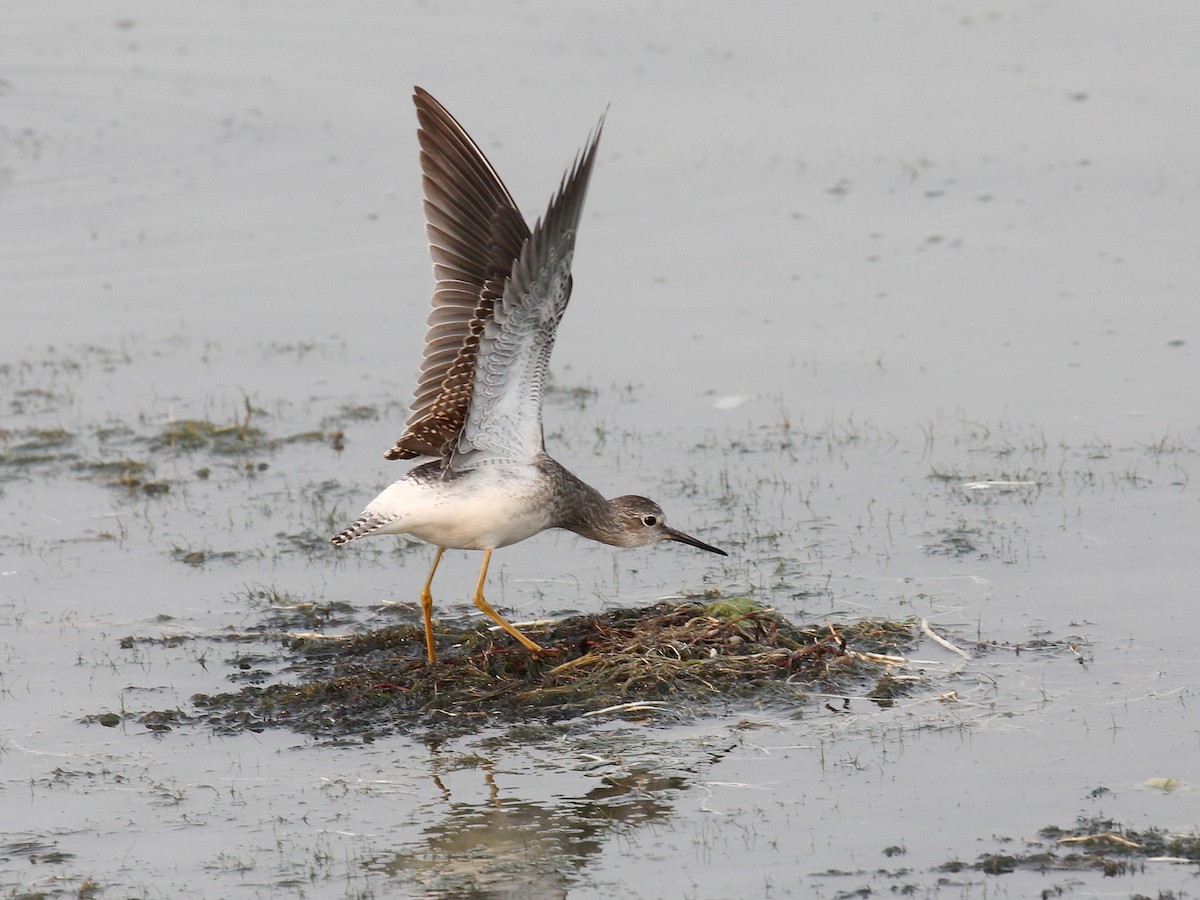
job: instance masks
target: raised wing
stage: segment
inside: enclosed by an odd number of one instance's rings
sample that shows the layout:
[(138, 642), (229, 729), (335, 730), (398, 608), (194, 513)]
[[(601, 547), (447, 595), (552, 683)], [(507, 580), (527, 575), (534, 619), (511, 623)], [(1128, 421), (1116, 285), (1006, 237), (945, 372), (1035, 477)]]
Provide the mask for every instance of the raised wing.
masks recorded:
[(573, 288), (570, 271), (577, 230), (603, 124), (602, 119), (589, 143), (560, 186), (545, 215), (524, 243), (503, 290), (503, 295), (483, 323), (467, 420), (450, 461), (451, 468), (459, 471), (490, 464), (527, 463), (543, 452), (542, 407), (545, 376), (557, 329)]
[(404, 434), (385, 455), (388, 459), (449, 455), (460, 435), (471, 401), (477, 354), (484, 328), (530, 232), (516, 204), (484, 153), (447, 110), (421, 87), (415, 87), (413, 99), (417, 109), (427, 229), (436, 283), (431, 304), (425, 348), (410, 416)]

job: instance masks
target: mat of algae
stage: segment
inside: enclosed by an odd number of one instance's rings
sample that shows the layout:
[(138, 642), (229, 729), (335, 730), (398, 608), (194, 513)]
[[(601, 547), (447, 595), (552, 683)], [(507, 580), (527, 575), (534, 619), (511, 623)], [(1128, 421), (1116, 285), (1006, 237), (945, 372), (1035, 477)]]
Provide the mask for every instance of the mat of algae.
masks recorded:
[[(416, 730), (441, 735), (473, 731), (484, 725), (553, 721), (611, 711), (643, 715), (657, 711), (685, 710), (690, 714), (727, 710), (733, 701), (799, 707), (809, 691), (828, 693), (869, 685), (868, 696), (883, 704), (924, 678), (896, 670), (908, 667), (902, 654), (917, 642), (914, 622), (867, 621), (800, 626), (743, 598), (670, 602), (521, 626), (547, 649), (533, 655), (485, 625), (436, 627), (437, 663), (426, 663), (422, 627), (406, 623), (352, 634), (277, 633), (292, 680), (266, 685), (251, 683), (234, 692), (193, 696), (195, 711), (159, 710), (138, 714), (137, 720), (154, 728), (182, 722), (203, 722), (225, 733), (281, 726), (334, 739)], [(270, 678), (262, 671), (247, 677), (256, 682)], [(254, 664), (241, 662), (253, 674)]]

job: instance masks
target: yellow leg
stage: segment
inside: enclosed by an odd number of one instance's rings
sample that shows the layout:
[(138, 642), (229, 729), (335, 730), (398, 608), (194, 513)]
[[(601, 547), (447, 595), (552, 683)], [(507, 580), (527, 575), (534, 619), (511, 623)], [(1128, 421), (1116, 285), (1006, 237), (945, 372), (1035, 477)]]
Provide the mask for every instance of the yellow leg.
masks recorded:
[(433, 600), (431, 592), (431, 585), (444, 550), (440, 546), (436, 553), (427, 579), (421, 592), (420, 599), (424, 620), (425, 635), (427, 646), (428, 662), (432, 664), (436, 663), (436, 658), (433, 635), (432, 618), (432, 608)]
[(485, 549), (484, 555), (473, 601), (478, 608), (531, 652), (537, 653), (543, 651), (542, 647), (527, 637), (516, 628), (501, 617), (484, 598), (483, 591), (487, 571), (490, 561), (492, 549)]

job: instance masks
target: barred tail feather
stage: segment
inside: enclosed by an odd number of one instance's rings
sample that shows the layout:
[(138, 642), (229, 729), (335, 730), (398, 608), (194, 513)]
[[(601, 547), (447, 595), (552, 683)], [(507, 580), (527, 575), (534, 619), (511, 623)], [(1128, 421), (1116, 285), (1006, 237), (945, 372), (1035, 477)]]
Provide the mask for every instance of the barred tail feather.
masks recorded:
[(341, 545), (370, 534), (383, 525), (386, 521), (376, 516), (362, 515), (356, 521), (331, 538), (330, 542), (335, 545)]

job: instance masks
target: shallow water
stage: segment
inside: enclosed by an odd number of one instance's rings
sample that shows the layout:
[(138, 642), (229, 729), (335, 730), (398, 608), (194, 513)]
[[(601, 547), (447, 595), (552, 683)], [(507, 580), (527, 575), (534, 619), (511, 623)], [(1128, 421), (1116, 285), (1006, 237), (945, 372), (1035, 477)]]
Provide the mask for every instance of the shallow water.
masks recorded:
[[(0, 80), (0, 255), (3, 547), (0, 554), (0, 882), (9, 894), (195, 897), (336, 896), (837, 896), (864, 889), (934, 897), (1196, 893), (1197, 866), (1153, 861), (1108, 879), (1100, 871), (947, 871), (945, 863), (1025, 850), (1043, 827), (1105, 816), (1128, 828), (1197, 829), (1195, 574), (1199, 306), (1196, 10), (1161, 4), (1129, 20), (1125, 5), (765, 7), (736, 24), (669, 4), (635, 12), (529, 4), (498, 7), (494, 21), (439, 6), (275, 6), (64, 3), (9, 10)], [(137, 716), (284, 672), (281, 639), (234, 640), (275, 620), (300, 631), (305, 602), (350, 604), (349, 619), (325, 630), (369, 627), (415, 599), (430, 551), (387, 539), (336, 550), (323, 542), (401, 469), (382, 460), (405, 416), (429, 292), (409, 85), (429, 87), (479, 139), (532, 219), (601, 112), (612, 103), (577, 254), (575, 297), (560, 334), (546, 416), (550, 452), (605, 493), (645, 492), (661, 501), (675, 525), (731, 551), (728, 561), (675, 546), (624, 552), (549, 533), (496, 554), (488, 597), (518, 620), (629, 605), (704, 590), (749, 595), (795, 620), (924, 617), (956, 643), (998, 642), (966, 661), (928, 640), (914, 653), (921, 686), (893, 708), (815, 697), (797, 714), (738, 705), (706, 718), (685, 710), (432, 742), (422, 733), (334, 743), (277, 731), (222, 736), (195, 725), (152, 731)], [(450, 553), (434, 587), (441, 615), (466, 614), (477, 559)], [(485, 77), (445, 48), (475, 33), (493, 56)], [(1014, 652), (1044, 637), (1058, 649)]]

